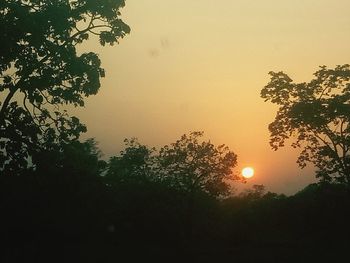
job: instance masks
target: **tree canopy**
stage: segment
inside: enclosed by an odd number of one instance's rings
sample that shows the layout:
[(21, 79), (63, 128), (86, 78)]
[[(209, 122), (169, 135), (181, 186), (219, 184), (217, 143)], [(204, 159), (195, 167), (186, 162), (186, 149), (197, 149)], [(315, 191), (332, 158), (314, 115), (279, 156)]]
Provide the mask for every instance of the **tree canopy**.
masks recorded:
[(319, 70), (314, 73), (315, 78), (309, 82), (296, 83), (286, 74), (282, 72), (270, 72), (271, 80), (261, 91), (261, 97), (279, 106), (275, 119), (269, 126), (271, 137), (270, 144), (274, 150), (284, 146), (286, 140), (290, 138), (295, 138), (292, 144), (293, 147), (303, 149), (297, 161), (301, 167), (305, 167), (307, 162), (313, 163), (317, 168), (316, 176), (325, 181), (329, 182), (333, 181), (350, 185), (350, 127), (349, 123), (350, 119), (350, 66), (346, 64), (337, 66), (333, 69), (329, 69), (325, 66), (321, 66)]
[(234, 174), (232, 170), (237, 165), (237, 155), (224, 145), (220, 145), (216, 146), (209, 141), (202, 140), (203, 132), (196, 132), (182, 135), (181, 138), (174, 143), (165, 146), (160, 150), (158, 158), (159, 166), (158, 173), (165, 180), (174, 187), (192, 194), (197, 191), (203, 191), (215, 197), (227, 194), (230, 188), (228, 181), (234, 179), (238, 179), (238, 176)]
[(138, 183), (151, 182), (160, 183), (183, 193), (187, 193), (193, 195), (200, 192), (208, 194), (213, 197), (223, 196), (229, 193), (230, 187), (229, 180), (236, 180), (240, 177), (233, 170), (237, 163), (237, 155), (224, 145), (220, 145), (216, 146), (209, 141), (202, 140), (204, 133), (200, 131), (197, 131), (182, 135), (180, 139), (170, 145), (166, 145), (159, 150), (140, 144), (136, 138), (125, 140), (125, 148), (118, 156), (114, 156), (110, 158), (104, 178), (109, 185), (117, 185), (123, 183)]
[(84, 96), (95, 95), (100, 87), (100, 80), (105, 74), (97, 54), (90, 52), (79, 53), (76, 48), (92, 35), (97, 36), (101, 45), (113, 44), (130, 32), (130, 28), (120, 19), (120, 9), (125, 5), (124, 0), (87, 0), (83, 1), (63, 0), (5, 0), (0, 2), (0, 66), (0, 170), (13, 174), (20, 169), (26, 168), (31, 157), (38, 149), (50, 147), (58, 143), (65, 143), (78, 138), (81, 133), (86, 131), (86, 127), (75, 117), (70, 115), (61, 107), (65, 105), (84, 106)]
[(146, 180), (150, 180), (153, 176), (151, 167), (153, 158), (152, 153), (156, 150), (147, 147), (147, 146), (140, 144), (136, 138), (130, 139), (124, 139), (125, 149), (117, 156), (113, 156), (109, 159), (107, 171), (105, 175), (105, 181), (110, 185), (114, 185), (126, 183), (142, 183)]

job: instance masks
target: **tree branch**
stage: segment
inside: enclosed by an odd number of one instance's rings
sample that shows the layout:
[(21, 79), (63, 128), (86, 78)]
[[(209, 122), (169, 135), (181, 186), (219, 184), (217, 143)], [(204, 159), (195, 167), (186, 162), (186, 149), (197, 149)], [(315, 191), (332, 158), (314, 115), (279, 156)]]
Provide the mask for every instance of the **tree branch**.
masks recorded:
[(0, 112), (0, 125), (3, 125), (5, 118), (5, 112), (12, 98), (18, 89), (18, 87), (12, 86), (13, 87), (8, 94), (5, 99), (2, 105)]

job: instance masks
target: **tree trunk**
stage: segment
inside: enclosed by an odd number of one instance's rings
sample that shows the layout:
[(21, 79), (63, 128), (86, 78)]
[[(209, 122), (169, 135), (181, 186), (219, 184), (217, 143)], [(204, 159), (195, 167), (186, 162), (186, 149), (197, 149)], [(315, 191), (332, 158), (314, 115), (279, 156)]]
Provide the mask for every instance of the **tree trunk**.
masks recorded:
[(194, 215), (194, 202), (195, 192), (193, 191), (192, 190), (189, 194), (187, 204), (187, 209), (185, 227), (185, 237), (188, 242), (191, 243), (193, 238), (193, 233)]
[(8, 94), (5, 99), (2, 105), (0, 112), (0, 128), (3, 124), (5, 127), (5, 112), (12, 98), (16, 92), (18, 88), (13, 87)]

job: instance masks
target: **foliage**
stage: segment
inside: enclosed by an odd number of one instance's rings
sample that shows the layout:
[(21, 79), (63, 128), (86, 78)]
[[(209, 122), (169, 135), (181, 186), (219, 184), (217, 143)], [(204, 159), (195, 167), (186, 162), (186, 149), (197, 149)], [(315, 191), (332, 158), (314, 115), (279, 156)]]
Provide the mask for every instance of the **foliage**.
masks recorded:
[(206, 193), (214, 197), (218, 197), (228, 194), (230, 189), (229, 180), (235, 180), (239, 178), (232, 170), (237, 165), (237, 156), (224, 145), (215, 146), (209, 141), (201, 141), (204, 132), (190, 132), (192, 133), (182, 135), (181, 138), (174, 143), (164, 146), (158, 151), (154, 148), (150, 148), (141, 144), (134, 138), (129, 140), (125, 139), (126, 148), (121, 152), (119, 156), (114, 156), (110, 158), (105, 178), (107, 183), (111, 185), (116, 185), (127, 182), (132, 183), (151, 181), (161, 183), (176, 190), (191, 194), (198, 192)]
[(144, 145), (141, 145), (135, 137), (131, 139), (125, 139), (124, 141), (126, 146), (124, 150), (120, 152), (120, 155), (111, 157), (108, 163), (108, 168), (105, 176), (106, 182), (110, 185), (114, 185), (122, 183), (128, 183), (132, 182), (137, 183), (141, 183), (146, 180), (150, 180), (152, 176), (151, 172), (151, 168), (152, 154), (156, 149), (151, 149)]
[(189, 193), (193, 193), (197, 191), (203, 191), (213, 196), (217, 197), (229, 193), (229, 180), (238, 179), (232, 170), (237, 165), (237, 155), (231, 151), (224, 145), (215, 146), (209, 141), (202, 141), (200, 140), (204, 132), (193, 132), (181, 136), (181, 138), (174, 143), (165, 146), (160, 150), (158, 158), (158, 174), (164, 180), (174, 187)]
[(27, 167), (29, 159), (38, 149), (58, 143), (65, 143), (78, 138), (80, 133), (86, 131), (86, 127), (80, 123), (78, 118), (70, 116), (60, 108), (65, 105), (84, 106), (83, 97), (98, 93), (100, 85), (100, 80), (105, 74), (97, 54), (90, 52), (79, 54), (76, 47), (88, 40), (91, 35), (97, 35), (101, 45), (116, 43), (130, 31), (129, 27), (120, 19), (120, 10), (124, 5), (124, 0), (87, 0), (83, 1), (63, 0), (5, 0), (0, 2), (0, 62), (0, 170), (14, 174), (15, 172)]
[(31, 169), (38, 173), (44, 175), (52, 176), (53, 174), (62, 175), (93, 177), (100, 177), (106, 166), (106, 162), (100, 159), (103, 156), (97, 146), (97, 142), (93, 139), (89, 139), (84, 142), (74, 141), (61, 145), (60, 149), (47, 150), (36, 153), (32, 156), (35, 166)]
[(243, 198), (244, 198), (256, 200), (262, 198), (265, 194), (265, 186), (263, 185), (253, 185), (251, 189), (248, 189), (244, 191), (239, 195)]
[[(0, 234), (5, 239), (4, 252), (0, 256), (1, 262), (17, 262), (30, 259), (46, 261), (54, 255), (56, 261), (71, 261), (98, 262), (102, 259), (107, 262), (112, 262), (122, 258), (128, 261), (140, 256), (142, 260), (146, 258), (172, 258), (179, 262), (185, 258), (210, 260), (215, 261), (234, 260), (239, 262), (272, 261), (278, 258), (286, 262), (294, 262), (301, 258), (307, 258), (309, 262), (320, 261), (327, 255), (327, 259), (342, 259), (346, 253), (349, 242), (348, 224), (350, 213), (349, 194), (345, 184), (313, 184), (293, 196), (288, 197), (269, 192), (265, 194), (264, 185), (256, 185), (241, 195), (218, 199), (211, 197), (199, 189), (192, 207), (188, 206), (188, 195), (181, 189), (165, 184), (166, 181), (139, 180), (132, 176), (112, 186), (104, 184), (104, 177), (99, 175), (103, 168), (95, 141), (89, 140), (83, 143), (73, 142), (61, 147), (62, 151), (56, 152), (43, 152), (35, 169), (20, 176), (0, 176), (0, 209), (2, 213), (0, 220)], [(129, 165), (137, 170), (145, 163), (142, 157), (145, 149), (139, 142), (128, 140), (127, 144), (130, 149), (122, 151), (125, 158), (124, 169)], [(324, 253), (310, 253), (318, 249)]]
[(316, 176), (320, 178), (324, 181), (334, 181), (350, 185), (350, 127), (349, 123), (350, 113), (350, 65), (342, 65), (330, 70), (324, 65), (314, 74), (315, 78), (307, 83), (294, 83), (292, 79), (286, 74), (282, 72), (270, 72), (271, 80), (261, 91), (261, 97), (279, 106), (275, 119), (269, 126), (271, 137), (270, 144), (274, 150), (284, 146), (286, 140), (293, 137), (296, 139), (291, 145), (296, 148), (302, 148), (302, 151), (297, 161), (302, 168), (305, 167), (307, 162), (311, 162), (318, 168)]

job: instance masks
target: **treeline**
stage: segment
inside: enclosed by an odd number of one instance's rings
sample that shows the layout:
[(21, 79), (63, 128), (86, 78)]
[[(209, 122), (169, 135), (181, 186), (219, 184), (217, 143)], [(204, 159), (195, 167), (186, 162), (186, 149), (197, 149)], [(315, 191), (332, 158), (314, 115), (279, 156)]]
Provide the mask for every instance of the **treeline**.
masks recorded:
[[(4, 242), (1, 262), (21, 262), (29, 259), (43, 261), (114, 262), (122, 260), (161, 258), (178, 261), (199, 260), (251, 262), (264, 261), (284, 262), (333, 260), (344, 255), (349, 243), (349, 219), (350, 205), (348, 188), (343, 184), (318, 183), (310, 185), (293, 196), (289, 197), (265, 191), (264, 186), (258, 185), (238, 195), (228, 193), (217, 195), (205, 188), (205, 184), (198, 184), (193, 190), (186, 184), (184, 171), (192, 166), (186, 167), (187, 161), (201, 160), (201, 156), (208, 161), (208, 156), (199, 154), (205, 145), (210, 149), (218, 149), (209, 142), (199, 142), (200, 133), (192, 133), (157, 152), (133, 140), (126, 141), (126, 149), (108, 161), (103, 161), (93, 139), (83, 143), (77, 142), (66, 145), (59, 151), (44, 152), (38, 155), (35, 169), (29, 169), (17, 176), (0, 176), (1, 236)], [(175, 158), (178, 163), (164, 163), (160, 168), (161, 152), (169, 151), (174, 154), (174, 147), (181, 153)], [(193, 150), (191, 158), (183, 159), (184, 150)], [(165, 167), (169, 173), (155, 175), (156, 171), (165, 173)], [(180, 179), (170, 176), (181, 174)], [(183, 172), (176, 173), (176, 168)]]

